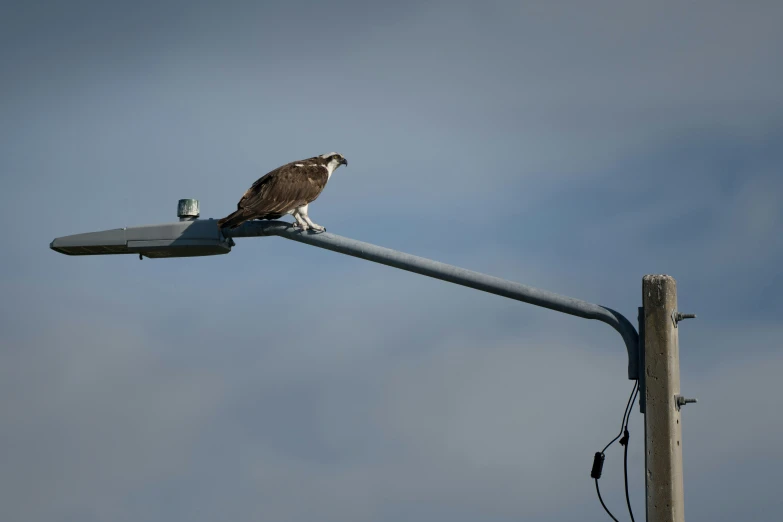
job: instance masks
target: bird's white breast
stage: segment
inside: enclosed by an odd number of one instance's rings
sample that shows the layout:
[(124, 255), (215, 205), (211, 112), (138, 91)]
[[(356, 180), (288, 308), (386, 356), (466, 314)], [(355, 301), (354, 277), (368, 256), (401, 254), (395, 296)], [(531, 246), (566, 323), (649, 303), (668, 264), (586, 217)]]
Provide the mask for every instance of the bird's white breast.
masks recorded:
[(327, 180), (329, 180), (332, 174), (336, 168), (339, 164), (333, 160), (328, 163), (328, 164), (322, 166), (327, 169)]

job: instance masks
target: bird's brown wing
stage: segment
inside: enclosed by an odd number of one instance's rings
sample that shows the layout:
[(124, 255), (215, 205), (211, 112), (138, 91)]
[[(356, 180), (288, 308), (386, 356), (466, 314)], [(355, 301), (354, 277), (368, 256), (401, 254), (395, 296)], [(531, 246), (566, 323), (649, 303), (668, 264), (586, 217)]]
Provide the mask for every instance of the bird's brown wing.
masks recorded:
[(278, 217), (297, 207), (307, 204), (315, 200), (325, 187), (328, 177), (326, 169), (322, 166), (306, 162), (298, 162), (285, 165), (270, 172), (255, 182), (245, 193), (238, 203), (238, 208), (243, 210), (242, 214), (248, 219), (262, 219), (270, 215)]

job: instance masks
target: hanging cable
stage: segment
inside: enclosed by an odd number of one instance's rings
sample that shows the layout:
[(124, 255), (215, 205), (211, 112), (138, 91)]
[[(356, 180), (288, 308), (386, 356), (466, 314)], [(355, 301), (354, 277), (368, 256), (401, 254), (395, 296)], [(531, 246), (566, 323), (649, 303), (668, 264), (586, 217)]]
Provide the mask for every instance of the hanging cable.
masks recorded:
[(630, 517), (632, 522), (635, 522), (629, 496), (627, 463), (629, 441), (630, 435), (628, 429), (628, 425), (632, 408), (639, 391), (638, 382), (635, 390), (631, 404), (631, 409), (627, 411), (627, 416), (624, 422), (624, 433), (623, 437), (620, 441), (620, 444), (624, 446), (624, 480), (626, 501)]
[(602, 506), (609, 516), (616, 522), (618, 521), (605, 504), (601, 495), (598, 480), (601, 476), (605, 457), (605, 451), (615, 442), (622, 437), (620, 444), (625, 446), (625, 483), (626, 499), (630, 515), (633, 522), (635, 522), (633, 516), (628, 493), (627, 476), (627, 444), (629, 437), (627, 426), (638, 391), (638, 380), (635, 382), (624, 411), (619, 434), (607, 444), (601, 452), (595, 452), (593, 466), (591, 472), (591, 476), (595, 481), (597, 495)]
[(596, 491), (600, 502), (604, 509), (614, 521), (615, 522), (619, 522), (613, 515), (607, 507), (604, 502), (601, 495), (598, 483), (598, 479), (596, 477), (595, 479)]

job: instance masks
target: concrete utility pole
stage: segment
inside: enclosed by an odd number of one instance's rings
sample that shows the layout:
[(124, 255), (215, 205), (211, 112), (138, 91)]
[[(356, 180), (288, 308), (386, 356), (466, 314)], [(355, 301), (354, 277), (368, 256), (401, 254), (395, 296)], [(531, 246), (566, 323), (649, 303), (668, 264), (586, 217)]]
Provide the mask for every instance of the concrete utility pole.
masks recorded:
[(643, 338), (644, 354), (643, 369), (645, 385), (645, 457), (646, 479), (646, 506), (648, 522), (684, 522), (684, 498), (683, 483), (681, 406), (695, 399), (684, 399), (680, 394), (680, 378), (678, 332), (678, 321), (695, 316), (691, 314), (680, 314), (677, 309), (677, 287), (674, 278), (664, 275), (648, 275), (643, 278)]
[(234, 230), (219, 230), (214, 219), (200, 219), (198, 201), (188, 199), (179, 201), (178, 214), (179, 222), (92, 232), (57, 238), (50, 245), (51, 249), (67, 255), (105, 255), (130, 254), (150, 258), (169, 258), (228, 254), (235, 245), (233, 238), (276, 236), (359, 258), (583, 318), (601, 321), (615, 329), (622, 336), (628, 355), (628, 380), (639, 380), (640, 412), (645, 415), (646, 516), (648, 522), (684, 522), (683, 484), (680, 407), (695, 400), (680, 396), (678, 321), (696, 316), (677, 312), (676, 280), (666, 275), (648, 275), (643, 277), (643, 297), (638, 319), (640, 334), (624, 316), (610, 308), (371, 244), (328, 233), (303, 232), (282, 221), (247, 222)]

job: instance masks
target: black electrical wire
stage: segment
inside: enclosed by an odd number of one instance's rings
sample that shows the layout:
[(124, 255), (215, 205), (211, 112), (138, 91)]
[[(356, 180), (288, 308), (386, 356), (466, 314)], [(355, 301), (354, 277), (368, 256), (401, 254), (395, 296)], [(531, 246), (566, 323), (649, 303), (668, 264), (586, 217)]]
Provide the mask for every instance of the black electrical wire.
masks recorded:
[(604, 502), (601, 496), (600, 491), (598, 484), (598, 480), (596, 477), (595, 481), (596, 489), (599, 500), (605, 511), (607, 512), (614, 522), (619, 522), (613, 515), (607, 507)]
[[(629, 496), (627, 463), (629, 440), (630, 435), (627, 428), (630, 417), (631, 410), (629, 410), (627, 412), (627, 417), (624, 423), (624, 445), (622, 439), (620, 442), (624, 447), (624, 477), (626, 501), (630, 517), (632, 522), (635, 522)], [(632, 408), (639, 390), (638, 381), (631, 405)]]
[(621, 429), (618, 435), (608, 443), (600, 453), (596, 453), (591, 475), (595, 480), (597, 495), (602, 506), (607, 513), (615, 522), (619, 522), (607, 507), (603, 501), (598, 483), (603, 465), (604, 453), (614, 442), (623, 437), (620, 443), (625, 446), (624, 471), (626, 499), (632, 522), (635, 522), (629, 500), (627, 476), (627, 442), (629, 438), (629, 433), (627, 427), (635, 400), (638, 393), (638, 379), (634, 384), (631, 394), (626, 405), (621, 425)]
[[(627, 463), (628, 449), (628, 438), (626, 435), (626, 441), (624, 453), (624, 473), (625, 491), (626, 501), (629, 512), (630, 517), (632, 522), (636, 522), (635, 521), (629, 498), (628, 481)], [(626, 429), (626, 434), (628, 433)]]

